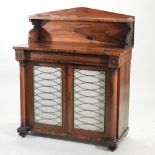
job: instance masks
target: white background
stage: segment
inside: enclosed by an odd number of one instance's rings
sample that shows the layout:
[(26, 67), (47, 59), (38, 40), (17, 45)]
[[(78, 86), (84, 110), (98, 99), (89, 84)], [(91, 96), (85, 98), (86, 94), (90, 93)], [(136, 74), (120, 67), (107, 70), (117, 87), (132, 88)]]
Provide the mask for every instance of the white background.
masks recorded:
[[(6, 0), (0, 3), (0, 81), (0, 155), (34, 155), (35, 153), (38, 155), (88, 155), (86, 154), (93, 155), (95, 154), (100, 155), (108, 154), (129, 155), (155, 155), (155, 89), (154, 91), (155, 83), (155, 37), (154, 38), (155, 30), (155, 0), (77, 0), (36, 0), (38, 1), (27, 0), (23, 1), (19, 0)], [(134, 15), (136, 19), (135, 28), (135, 46), (133, 52), (131, 74), (130, 113), (130, 124), (129, 122), (130, 130), (128, 136), (124, 139), (117, 150), (113, 153), (102, 147), (80, 143), (40, 137), (28, 136), (24, 139), (20, 138), (16, 133), (16, 129), (19, 125), (20, 116), (19, 107), (19, 75), (18, 62), (15, 61), (12, 46), (27, 42), (28, 38), (28, 31), (32, 28), (31, 23), (27, 20), (28, 15), (49, 11), (67, 8), (77, 7), (78, 6), (82, 6), (126, 14)]]

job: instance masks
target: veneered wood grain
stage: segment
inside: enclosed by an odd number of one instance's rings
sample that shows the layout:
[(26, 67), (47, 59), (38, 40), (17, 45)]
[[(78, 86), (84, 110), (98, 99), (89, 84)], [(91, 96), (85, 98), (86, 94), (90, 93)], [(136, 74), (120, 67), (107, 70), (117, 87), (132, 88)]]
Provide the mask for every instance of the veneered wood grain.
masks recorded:
[(110, 92), (111, 104), (110, 111), (111, 109), (110, 113), (111, 115), (110, 119), (111, 117), (110, 124), (110, 138), (115, 139), (116, 139), (117, 133), (117, 95), (118, 91), (117, 93), (118, 85), (118, 69), (112, 69), (111, 72), (111, 88)]
[(34, 108), (33, 104), (34, 98), (34, 83), (33, 72), (33, 68), (32, 70), (33, 66), (32, 63), (29, 61), (27, 61), (27, 66), (26, 64), (27, 68), (27, 76), (26, 74), (27, 78), (27, 85), (25, 86), (27, 89), (27, 94), (26, 92), (27, 96), (27, 103), (26, 101), (27, 114), (26, 118), (28, 123), (26, 124), (30, 126), (30, 128), (31, 128), (34, 122)]
[(29, 44), (25, 44), (13, 47), (16, 51), (20, 50), (24, 50), (25, 52), (30, 51), (40, 51), (44, 52), (48, 51), (52, 53), (56, 53), (54, 52), (60, 53), (64, 52), (62, 53), (78, 54), (82, 54), (101, 55), (116, 56), (120, 56), (125, 53), (132, 49), (131, 48), (127, 49), (119, 48), (110, 48), (100, 47), (100, 46), (95, 44), (95, 45), (90, 44), (76, 43), (58, 42), (53, 42), (52, 44), (36, 43)]
[[(29, 43), (24, 45), (14, 47), (16, 54), (16, 60), (20, 62), (21, 101), (21, 127), (17, 130), (21, 136), (25, 136), (30, 131), (36, 133), (43, 133), (68, 138), (73, 138), (83, 140), (98, 142), (103, 145), (107, 145), (111, 151), (115, 150), (119, 141), (127, 134), (128, 130), (129, 97), (130, 67), (131, 55), (131, 51), (134, 41), (134, 17), (125, 15), (87, 8), (75, 8), (70, 9), (33, 15), (29, 18), (34, 27), (29, 33)], [(105, 128), (104, 132), (91, 131), (74, 128), (74, 76), (73, 72), (75, 68), (90, 70), (104, 70), (106, 74), (105, 101)], [(61, 127), (53, 125), (34, 123), (34, 107), (33, 102), (34, 98), (33, 83), (33, 65), (57, 67), (58, 66), (62, 68), (62, 80), (63, 78), (62, 87), (62, 118), (63, 124)]]
[(132, 37), (133, 33), (132, 29), (132, 23), (130, 28), (126, 23), (108, 23), (90, 22), (62, 21), (44, 21), (38, 26), (34, 27), (34, 29), (30, 31), (29, 36), (29, 42), (32, 43), (40, 43), (44, 42), (44, 43), (61, 42), (66, 42), (92, 44), (99, 44), (100, 47), (129, 47), (128, 44), (133, 47), (132, 42)]
[(29, 33), (29, 43), (48, 43), (52, 44), (54, 42), (68, 42), (77, 43), (94, 44), (98, 44), (102, 47), (109, 47), (128, 48), (133, 47), (134, 41), (133, 42), (134, 34), (134, 17), (125, 15), (119, 14), (98, 10), (86, 8), (75, 8), (71, 9), (63, 10), (59, 11), (51, 12), (30, 16), (31, 21), (34, 27)]
[(48, 12), (42, 13), (37, 14), (29, 16), (29, 19), (49, 20), (58, 20), (79, 21), (90, 21), (107, 22), (129, 22), (134, 21), (134, 17), (129, 15), (120, 14), (106, 11), (89, 8), (83, 7), (78, 7), (76, 8), (67, 9), (61, 10)]
[(108, 57), (106, 56), (94, 56), (92, 57), (91, 55), (87, 56), (87, 60), (85, 56), (77, 55), (69, 55), (53, 54), (50, 52), (39, 52), (29, 51), (29, 53), (27, 53), (27, 59), (33, 61), (46, 61), (50, 62), (51, 61), (55, 63), (64, 63), (68, 62), (70, 64), (81, 64), (85, 63), (86, 66), (86, 64), (93, 65), (100, 65), (104, 66), (108, 65)]
[(27, 99), (28, 101), (27, 94), (27, 88), (26, 86), (28, 81), (27, 74), (27, 69), (26, 62), (20, 62), (20, 107), (21, 111), (20, 109), (21, 115), (21, 125), (23, 125), (27, 124)]
[(127, 54), (128, 56), (129, 57), (124, 57), (125, 60), (123, 60), (127, 62), (125, 63), (124, 64), (120, 69), (119, 74), (119, 81), (118, 98), (118, 106), (119, 104), (118, 113), (118, 136), (119, 138), (128, 127), (129, 111), (129, 94), (130, 86), (129, 88), (130, 84), (130, 67), (131, 55), (131, 51)]

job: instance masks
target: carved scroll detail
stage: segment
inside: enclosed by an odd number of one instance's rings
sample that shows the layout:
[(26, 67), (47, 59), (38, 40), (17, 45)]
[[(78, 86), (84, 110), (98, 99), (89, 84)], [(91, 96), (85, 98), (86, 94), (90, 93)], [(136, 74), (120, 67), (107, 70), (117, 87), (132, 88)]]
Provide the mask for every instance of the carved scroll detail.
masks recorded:
[(127, 23), (127, 29), (128, 31), (126, 37), (125, 44), (125, 48), (132, 47), (134, 46), (134, 23)]
[(31, 20), (33, 26), (34, 26), (32, 30), (29, 31), (29, 35), (28, 42), (31, 43), (35, 43), (39, 41), (39, 30), (40, 28), (41, 20)]

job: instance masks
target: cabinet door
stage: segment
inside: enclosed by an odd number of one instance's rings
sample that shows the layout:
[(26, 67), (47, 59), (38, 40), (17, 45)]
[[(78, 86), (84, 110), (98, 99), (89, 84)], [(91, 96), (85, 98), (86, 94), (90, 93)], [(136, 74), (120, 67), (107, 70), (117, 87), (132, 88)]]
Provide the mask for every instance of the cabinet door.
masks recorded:
[(70, 132), (75, 134), (77, 133), (87, 137), (87, 136), (92, 137), (96, 136), (101, 138), (102, 137), (106, 137), (108, 131), (108, 127), (107, 120), (108, 119), (107, 110), (108, 110), (107, 105), (108, 100), (107, 99), (109, 83), (108, 80), (108, 72), (105, 68), (101, 67), (93, 66), (70, 66), (70, 70), (69, 75), (70, 73), (70, 79), (69, 79), (71, 86), (70, 85), (69, 95), (71, 108), (70, 111)]
[(46, 132), (49, 131), (61, 131), (65, 129), (65, 116), (64, 118), (65, 110), (65, 92), (66, 94), (65, 87), (65, 73), (66, 75), (65, 66), (63, 65), (56, 65), (48, 63), (34, 63), (31, 65), (32, 75), (33, 95), (32, 99), (33, 99), (32, 103), (33, 114), (31, 122), (32, 122), (33, 129), (37, 129), (41, 128), (42, 132), (43, 132), (44, 128)]

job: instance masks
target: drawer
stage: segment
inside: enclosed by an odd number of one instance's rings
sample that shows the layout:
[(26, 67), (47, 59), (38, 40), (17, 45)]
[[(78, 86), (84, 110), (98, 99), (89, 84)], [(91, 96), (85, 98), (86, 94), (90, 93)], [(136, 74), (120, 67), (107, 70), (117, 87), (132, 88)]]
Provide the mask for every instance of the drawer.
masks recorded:
[(106, 56), (98, 56), (86, 55), (70, 54), (71, 55), (64, 53), (66, 54), (62, 53), (58, 54), (59, 53), (48, 52), (42, 51), (44, 52), (38, 52), (30, 51), (29, 53), (28, 51), (27, 57), (26, 59), (34, 61), (48, 61), (46, 62), (50, 61), (55, 62), (64, 63), (68, 62), (66, 63), (82, 64), (95, 65), (99, 65), (106, 66), (108, 63), (108, 57)]

